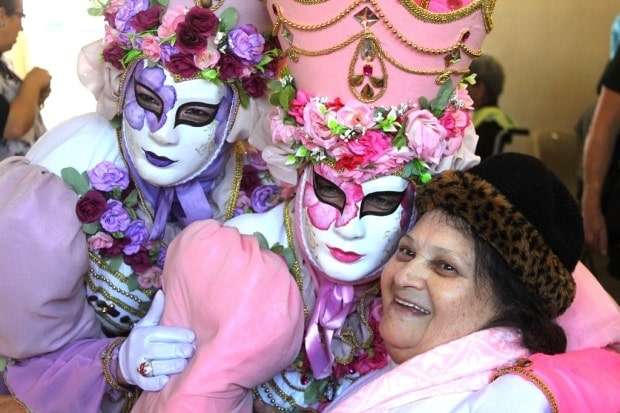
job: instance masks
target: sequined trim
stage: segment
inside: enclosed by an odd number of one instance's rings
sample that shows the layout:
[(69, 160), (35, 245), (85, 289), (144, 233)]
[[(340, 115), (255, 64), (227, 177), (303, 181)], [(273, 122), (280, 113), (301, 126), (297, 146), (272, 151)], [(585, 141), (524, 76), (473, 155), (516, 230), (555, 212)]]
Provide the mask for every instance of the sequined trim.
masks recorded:
[(231, 194), (227, 204), (225, 215), (225, 220), (229, 220), (233, 217), (239, 196), (243, 174), (244, 158), (245, 152), (243, 148), (243, 144), (241, 142), (237, 142), (234, 147), (235, 165), (234, 170), (234, 174), (232, 182)]
[(144, 311), (140, 311), (128, 305), (124, 302), (120, 300), (112, 295), (105, 289), (94, 284), (94, 283), (91, 279), (87, 278), (86, 282), (88, 287), (93, 293), (102, 295), (102, 296), (116, 305), (128, 313), (133, 315), (139, 318), (143, 318), (147, 313)]

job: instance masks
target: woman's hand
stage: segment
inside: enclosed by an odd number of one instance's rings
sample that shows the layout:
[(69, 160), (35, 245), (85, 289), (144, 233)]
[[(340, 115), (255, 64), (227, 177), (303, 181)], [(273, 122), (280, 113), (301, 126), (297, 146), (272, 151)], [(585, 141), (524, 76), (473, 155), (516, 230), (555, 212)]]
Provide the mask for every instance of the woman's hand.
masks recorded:
[(154, 297), (150, 310), (142, 320), (136, 324), (119, 350), (118, 361), (118, 379), (123, 384), (135, 385), (146, 391), (160, 391), (167, 383), (169, 379), (168, 375), (181, 373), (187, 365), (187, 359), (193, 355), (195, 335), (191, 330), (177, 327), (164, 327), (158, 326), (164, 309), (164, 293), (160, 290)]

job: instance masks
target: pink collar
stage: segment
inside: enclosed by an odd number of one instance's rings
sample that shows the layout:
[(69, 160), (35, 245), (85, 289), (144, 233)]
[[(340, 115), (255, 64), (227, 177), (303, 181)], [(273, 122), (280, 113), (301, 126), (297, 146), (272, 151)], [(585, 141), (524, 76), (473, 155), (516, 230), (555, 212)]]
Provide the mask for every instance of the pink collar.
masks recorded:
[(523, 357), (527, 357), (530, 353), (521, 345), (520, 335), (508, 328), (495, 328), (477, 332), (449, 343), (442, 345), (409, 360), (364, 385), (357, 387), (355, 391), (337, 403), (329, 412), (332, 413), (358, 411), (360, 405), (370, 412), (385, 411), (423, 399), (441, 395), (480, 390), (489, 383), (493, 370)]

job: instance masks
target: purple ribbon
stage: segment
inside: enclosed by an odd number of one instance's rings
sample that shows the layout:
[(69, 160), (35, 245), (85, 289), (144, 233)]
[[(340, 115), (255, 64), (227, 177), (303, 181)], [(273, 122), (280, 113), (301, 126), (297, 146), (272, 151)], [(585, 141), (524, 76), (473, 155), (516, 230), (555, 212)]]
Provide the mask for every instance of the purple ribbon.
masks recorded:
[(328, 280), (323, 280), (313, 314), (308, 327), (305, 338), (306, 353), (315, 379), (322, 379), (327, 377), (331, 374), (334, 358), (331, 348), (333, 337), (336, 331), (341, 328), (354, 306), (355, 296), (355, 288), (350, 285), (336, 284)]

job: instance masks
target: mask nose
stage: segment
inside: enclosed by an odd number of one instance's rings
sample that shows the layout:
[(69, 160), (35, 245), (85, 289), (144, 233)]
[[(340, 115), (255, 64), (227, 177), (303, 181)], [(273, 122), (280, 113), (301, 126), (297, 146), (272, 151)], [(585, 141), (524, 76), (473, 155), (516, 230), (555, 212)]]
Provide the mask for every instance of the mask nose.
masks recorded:
[(335, 226), (335, 232), (345, 239), (360, 239), (366, 237), (366, 229), (359, 217), (355, 217), (345, 225), (341, 227)]
[(161, 145), (175, 145), (179, 143), (179, 139), (178, 135), (174, 129), (172, 123), (169, 119), (159, 130), (149, 133), (150, 138)]

